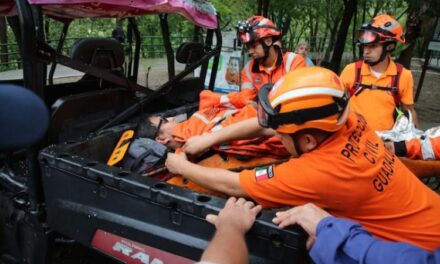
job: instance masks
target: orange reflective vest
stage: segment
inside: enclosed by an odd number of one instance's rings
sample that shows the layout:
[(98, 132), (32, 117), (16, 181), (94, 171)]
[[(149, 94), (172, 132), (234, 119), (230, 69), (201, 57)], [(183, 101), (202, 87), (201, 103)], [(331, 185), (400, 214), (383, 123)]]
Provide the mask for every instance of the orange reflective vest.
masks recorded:
[(250, 100), (255, 100), (259, 90), (265, 83), (274, 83), (287, 73), (301, 67), (306, 67), (306, 62), (303, 57), (291, 52), (286, 52), (284, 53), (279, 53), (275, 64), (269, 70), (260, 64), (253, 59), (248, 62), (243, 69), (241, 74), (242, 78), (241, 88), (241, 92), (233, 92), (221, 95), (208, 90), (202, 91), (200, 95), (200, 109), (203, 109), (213, 107), (220, 105), (231, 109), (244, 107)]
[[(290, 156), (278, 138), (274, 137), (269, 138), (257, 138), (246, 140), (237, 140), (225, 145), (218, 146), (214, 148), (218, 151), (235, 155), (230, 155), (226, 160), (217, 154), (197, 163), (203, 166), (230, 169), (248, 168), (260, 164), (274, 163), (278, 160)], [(203, 111), (199, 111), (194, 114), (187, 120), (177, 125), (173, 131), (173, 135), (177, 141), (184, 142), (189, 138), (193, 136), (200, 135), (206, 132), (214, 132), (234, 123), (257, 116), (256, 111), (252, 106), (248, 105), (241, 109), (227, 109), (223, 107), (210, 108)], [(213, 195), (222, 196), (222, 194), (205, 188), (179, 175), (176, 175), (167, 181), (168, 183), (190, 189), (197, 192)], [(238, 159), (236, 154), (245, 156), (260, 157), (257, 159)]]
[[(182, 142), (184, 142), (192, 136), (201, 135), (207, 132), (214, 132), (234, 123), (251, 118), (256, 117), (256, 109), (249, 105), (241, 109), (229, 109), (222, 107), (209, 108), (195, 113), (187, 120), (179, 124), (174, 128), (173, 133), (175, 140)], [(288, 156), (289, 154), (279, 139), (275, 137), (269, 138), (258, 138), (243, 140), (239, 140), (233, 141), (228, 144), (215, 147), (216, 150), (227, 153), (241, 155), (257, 157), (267, 157), (280, 158)]]
[(423, 139), (414, 138), (408, 141), (400, 142), (395, 142), (396, 155), (400, 156), (404, 156), (410, 159), (417, 160), (440, 160), (440, 136), (436, 137), (427, 137)]

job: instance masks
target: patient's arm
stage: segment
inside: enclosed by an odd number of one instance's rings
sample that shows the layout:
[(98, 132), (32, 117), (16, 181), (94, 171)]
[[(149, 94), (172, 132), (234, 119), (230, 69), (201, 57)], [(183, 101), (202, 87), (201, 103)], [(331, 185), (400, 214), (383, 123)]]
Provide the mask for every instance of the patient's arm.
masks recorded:
[(214, 145), (220, 145), (234, 140), (247, 139), (263, 136), (267, 137), (272, 136), (275, 134), (274, 130), (262, 128), (258, 123), (257, 118), (251, 118), (228, 126), (220, 130), (213, 133), (206, 133), (200, 136), (191, 137), (186, 143), (183, 148), (185, 153), (193, 155), (199, 154), (204, 152)]
[(247, 195), (241, 187), (239, 180), (239, 173), (226, 170), (227, 169), (210, 168), (201, 166), (188, 161), (184, 153), (178, 154), (169, 153), (165, 164), (167, 168), (171, 173), (180, 175), (205, 188), (229, 195), (243, 197), (248, 197)]

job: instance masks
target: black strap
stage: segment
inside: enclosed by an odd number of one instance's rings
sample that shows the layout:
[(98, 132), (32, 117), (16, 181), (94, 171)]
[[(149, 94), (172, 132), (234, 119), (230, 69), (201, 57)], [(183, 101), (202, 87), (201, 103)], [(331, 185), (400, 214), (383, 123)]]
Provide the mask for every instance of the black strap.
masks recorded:
[(333, 103), (322, 106), (299, 110), (294, 111), (286, 113), (282, 113), (277, 115), (273, 117), (273, 122), (279, 125), (293, 123), (298, 125), (313, 120), (317, 120), (331, 116), (335, 114), (341, 114), (346, 105), (348, 100), (345, 97), (341, 98), (335, 98), (335, 102)]
[(361, 71), (362, 61), (357, 61), (356, 64), (356, 77), (353, 86), (350, 91), (350, 96), (356, 96), (360, 94), (364, 89), (368, 89), (385, 91), (389, 91), (391, 92), (395, 102), (396, 106), (399, 106), (400, 104), (399, 88), (398, 88), (400, 76), (403, 69), (403, 65), (396, 63), (396, 75), (393, 76), (392, 83), (392, 87), (374, 86), (370, 84), (371, 85), (362, 84), (361, 81)]
[(151, 154), (160, 158), (150, 167), (154, 167), (162, 162), (163, 162), (166, 160), (167, 154), (169, 152), (164, 152), (164, 154), (163, 155), (159, 155), (153, 151), (152, 151), (149, 149), (140, 155), (133, 163), (130, 169), (132, 171), (137, 171), (141, 165), (144, 158), (145, 158)]

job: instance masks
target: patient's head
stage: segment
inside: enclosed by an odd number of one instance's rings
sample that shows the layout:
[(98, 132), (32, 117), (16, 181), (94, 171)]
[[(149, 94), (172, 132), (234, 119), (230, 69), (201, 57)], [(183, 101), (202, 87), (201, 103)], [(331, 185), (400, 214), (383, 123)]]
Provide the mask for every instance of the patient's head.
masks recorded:
[(146, 116), (141, 124), (140, 129), (142, 133), (148, 137), (153, 139), (162, 144), (166, 146), (170, 149), (175, 149), (182, 146), (182, 143), (175, 140), (173, 136), (173, 131), (177, 123), (174, 117), (169, 117), (165, 118), (157, 115), (149, 115), (151, 116)]

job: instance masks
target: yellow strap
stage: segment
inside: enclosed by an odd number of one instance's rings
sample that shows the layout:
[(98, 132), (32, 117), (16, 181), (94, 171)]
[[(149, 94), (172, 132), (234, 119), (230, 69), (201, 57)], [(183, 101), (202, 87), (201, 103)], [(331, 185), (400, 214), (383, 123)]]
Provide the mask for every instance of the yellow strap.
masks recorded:
[(112, 166), (113, 166), (122, 160), (126, 153), (130, 144), (132, 138), (133, 138), (134, 134), (134, 130), (126, 130), (121, 136), (110, 157), (107, 162), (107, 165)]

